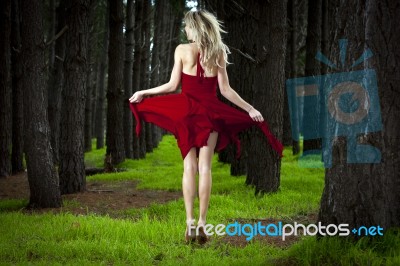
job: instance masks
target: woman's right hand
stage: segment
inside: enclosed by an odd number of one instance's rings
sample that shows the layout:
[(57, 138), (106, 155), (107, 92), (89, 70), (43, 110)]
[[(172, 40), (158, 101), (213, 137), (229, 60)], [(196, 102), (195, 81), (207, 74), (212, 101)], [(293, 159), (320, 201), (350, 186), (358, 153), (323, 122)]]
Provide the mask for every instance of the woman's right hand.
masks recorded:
[(141, 102), (144, 96), (144, 92), (142, 91), (138, 91), (136, 92), (130, 97), (129, 101), (132, 103), (137, 103)]

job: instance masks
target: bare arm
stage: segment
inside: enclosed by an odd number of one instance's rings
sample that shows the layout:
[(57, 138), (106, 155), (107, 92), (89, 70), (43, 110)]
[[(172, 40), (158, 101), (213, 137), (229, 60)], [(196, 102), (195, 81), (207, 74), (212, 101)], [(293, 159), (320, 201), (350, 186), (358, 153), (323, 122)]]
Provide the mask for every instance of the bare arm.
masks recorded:
[(182, 47), (179, 44), (175, 50), (174, 57), (174, 64), (173, 68), (169, 82), (154, 88), (139, 91), (135, 92), (129, 100), (131, 102), (140, 102), (145, 96), (166, 93), (174, 92), (177, 88), (180, 82), (182, 69), (181, 50)]
[(219, 63), (222, 67), (218, 67), (218, 82), (221, 94), (227, 99), (231, 102), (233, 103), (247, 112), (248, 112), (251, 118), (256, 121), (260, 121), (260, 122), (264, 120), (260, 112), (257, 110), (251, 105), (241, 98), (235, 90), (231, 88), (228, 77), (226, 69), (226, 62), (224, 61), (222, 55)]

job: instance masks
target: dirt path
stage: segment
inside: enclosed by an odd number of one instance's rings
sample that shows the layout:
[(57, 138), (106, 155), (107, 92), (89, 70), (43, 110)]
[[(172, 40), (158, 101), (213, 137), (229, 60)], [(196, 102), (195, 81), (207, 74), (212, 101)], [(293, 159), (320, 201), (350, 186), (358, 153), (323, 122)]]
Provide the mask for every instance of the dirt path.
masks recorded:
[[(182, 192), (178, 191), (173, 192), (169, 191), (155, 190), (139, 190), (135, 188), (140, 181), (87, 181), (87, 190), (82, 193), (71, 194), (62, 196), (63, 200), (67, 202), (62, 208), (56, 209), (45, 209), (40, 211), (52, 211), (56, 212), (63, 211), (68, 211), (77, 214), (95, 213), (100, 214), (114, 214), (121, 210), (132, 208), (141, 208), (146, 207), (153, 203), (165, 203), (169, 201), (178, 199), (182, 197)], [(0, 179), (0, 199), (29, 199), (29, 186), (26, 172), (22, 172), (12, 176)]]

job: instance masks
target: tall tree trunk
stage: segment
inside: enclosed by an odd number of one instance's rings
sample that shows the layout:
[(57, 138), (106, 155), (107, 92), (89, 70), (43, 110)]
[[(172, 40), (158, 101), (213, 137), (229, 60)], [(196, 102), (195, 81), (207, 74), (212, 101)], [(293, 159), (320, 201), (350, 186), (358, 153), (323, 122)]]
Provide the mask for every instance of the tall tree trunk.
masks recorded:
[[(164, 0), (156, 0), (155, 3), (155, 10), (153, 18), (153, 44), (151, 62), (151, 67), (150, 86), (151, 88), (158, 86), (160, 82), (160, 60), (161, 38), (162, 18), (163, 14), (162, 5), (159, 3)], [(156, 125), (154, 125), (153, 136), (153, 141), (154, 147), (157, 147), (161, 139), (162, 135), (162, 129)]]
[(106, 79), (107, 59), (109, 39), (109, 13), (108, 0), (107, 3), (106, 14), (104, 17), (104, 31), (103, 35), (101, 51), (100, 62), (97, 81), (97, 100), (96, 111), (95, 126), (96, 144), (96, 148), (100, 149), (104, 147), (104, 139), (105, 127), (104, 123), (105, 111), (105, 95), (106, 89), (105, 85)]
[(12, 156), (11, 160), (12, 164), (12, 172), (16, 173), (24, 170), (23, 165), (23, 100), (23, 93), (22, 80), (21, 80), (23, 73), (22, 66), (21, 47), (20, 24), (20, 20), (19, 1), (11, 1), (12, 8), (11, 12), (12, 16), (11, 45), (11, 56), (12, 78), (12, 143)]
[[(286, 5), (276, 1), (270, 4), (260, 1), (232, 1), (226, 0), (221, 2), (206, 1), (207, 8), (218, 12), (218, 17), (223, 20), (229, 33), (226, 37), (226, 42), (232, 52), (231, 60), (234, 64), (228, 69), (230, 81), (236, 91), (246, 100), (261, 112), (271, 127), (272, 131), (280, 138), (282, 122), (283, 101), (284, 79), (284, 57), (286, 44), (282, 44), (283, 40), (286, 42)], [(268, 145), (257, 129), (253, 128), (241, 133), (242, 155), (240, 160), (231, 159), (231, 175), (241, 175), (247, 173), (246, 185), (256, 185), (256, 193), (275, 191), (279, 187), (280, 163), (272, 149), (265, 149)], [(273, 32), (267, 39), (264, 32)], [(268, 55), (275, 60), (265, 60)], [(225, 159), (234, 156), (219, 156)], [(275, 104), (266, 99), (274, 99)], [(267, 158), (260, 163), (259, 158)], [(276, 22), (271, 17), (278, 18)], [(265, 47), (271, 47), (265, 51)], [(271, 179), (265, 179), (266, 175)], [(247, 156), (248, 152), (252, 156)]]
[[(150, 15), (151, 11), (150, 6), (150, 1), (144, 1), (143, 6), (143, 18), (141, 28), (142, 36), (141, 55), (142, 53), (141, 60), (141, 89), (148, 89), (150, 82), (149, 70), (150, 58)], [(144, 138), (139, 139), (142, 141), (141, 146), (146, 148), (140, 150), (145, 153), (153, 151), (153, 139), (152, 141), (153, 133), (153, 123), (145, 123), (145, 134)], [(145, 154), (142, 154), (141, 157), (145, 157)]]
[(86, 189), (85, 169), (84, 160), (84, 134), (86, 85), (87, 57), (88, 33), (88, 24), (90, 5), (90, 0), (75, 0), (68, 2), (66, 17), (66, 22), (68, 26), (68, 30), (66, 38), (66, 51), (64, 64), (65, 84), (62, 95), (63, 101), (61, 111), (60, 157), (60, 188), (62, 194), (66, 194), (80, 192)]
[[(226, 43), (230, 49), (232, 53), (227, 60), (233, 64), (228, 68), (230, 83), (234, 89), (241, 97), (250, 102), (252, 96), (248, 84), (252, 83), (252, 79), (255, 75), (250, 75), (254, 69), (253, 62), (249, 57), (243, 56), (245, 52), (251, 54), (256, 51), (251, 50), (255, 28), (253, 24), (255, 22), (245, 10), (247, 7), (244, 1), (235, 2), (230, 0), (220, 1), (205, 1), (206, 8), (217, 14), (217, 17), (224, 22), (224, 27), (229, 33), (223, 37)], [(245, 175), (247, 172), (248, 146), (248, 138), (249, 130), (239, 134), (239, 138), (241, 142), (241, 158), (235, 159), (236, 147), (231, 144), (225, 149), (218, 154), (218, 161), (231, 164), (230, 174), (236, 176)], [(226, 104), (230, 105), (235, 108), (238, 108), (218, 92), (217, 94), (219, 99)], [(247, 179), (246, 183), (250, 185), (252, 183)]]
[[(295, 39), (296, 45), (296, 53), (295, 51), (296, 57), (295, 68), (296, 76), (305, 76), (305, 66), (304, 59), (302, 59), (306, 57), (306, 45), (307, 31), (308, 9), (308, 0), (296, 0), (297, 2), (295, 10), (296, 14), (296, 22), (295, 26), (296, 40)], [(300, 142), (293, 139), (293, 155), (300, 154)], [(297, 108), (301, 109), (301, 106)]]
[(162, 25), (162, 39), (165, 40), (161, 42), (161, 54), (160, 52), (161, 65), (160, 69), (161, 83), (168, 82), (169, 78), (168, 74), (170, 74), (168, 67), (168, 57), (170, 50), (170, 46), (167, 40), (171, 39), (170, 38), (171, 26), (171, 9), (170, 5), (169, 0), (162, 0), (160, 4), (162, 4), (163, 8)]
[[(160, 0), (160, 4), (162, 7), (163, 12), (162, 19), (161, 36), (162, 40), (160, 50), (160, 75), (159, 80), (161, 84), (166, 83), (169, 79), (168, 73), (169, 75), (170, 73), (168, 67), (168, 60), (169, 46), (167, 41), (164, 40), (169, 40), (171, 24), (170, 23), (171, 12), (169, 0)], [(166, 131), (165, 129), (161, 129), (161, 135), (170, 135), (170, 132)]]
[(84, 148), (85, 152), (92, 150), (92, 106), (94, 85), (93, 78), (95, 64), (94, 63), (94, 57), (96, 47), (95, 36), (96, 35), (95, 30), (95, 16), (96, 12), (95, 8), (98, 8), (93, 5), (89, 17), (88, 30), (89, 28), (88, 39), (88, 44), (89, 42), (87, 53), (87, 60), (86, 83), (86, 91), (85, 112), (84, 135)]
[[(348, 36), (347, 56), (345, 63), (345, 71), (367, 68), (376, 70), (377, 88), (369, 88), (378, 92), (380, 103), (383, 131), (360, 135), (357, 144), (367, 144), (375, 147), (380, 151), (382, 157), (380, 163), (362, 163), (348, 164), (346, 159), (349, 148), (349, 142), (342, 137), (333, 141), (334, 146), (332, 156), (333, 163), (331, 169), (326, 169), (325, 186), (322, 197), (319, 218), (322, 224), (339, 223), (348, 223), (351, 229), (361, 226), (381, 226), (385, 231), (391, 227), (400, 227), (400, 208), (398, 202), (400, 202), (400, 159), (398, 150), (400, 146), (400, 127), (398, 121), (400, 114), (400, 99), (396, 89), (400, 76), (400, 63), (398, 59), (400, 55), (400, 27), (396, 20), (400, 15), (400, 7), (396, 0), (384, 1), (369, 0), (365, 1), (342, 2), (335, 1), (336, 8), (330, 9), (329, 17), (337, 18), (337, 25), (330, 24), (331, 33), (337, 46), (339, 37)], [(373, 57), (353, 68), (348, 67), (354, 63), (367, 48), (371, 49)], [(373, 86), (375, 82), (367, 82), (374, 77), (365, 73), (360, 79), (366, 81), (367, 86)], [(337, 58), (339, 53), (337, 48), (330, 53), (330, 59)]]
[[(134, 35), (134, 31), (135, 13), (133, 0), (128, 0), (126, 10), (126, 15), (125, 38), (125, 50), (124, 73), (124, 90), (125, 94), (124, 100), (129, 99), (132, 94), (132, 75), (133, 61)], [(133, 158), (133, 127), (131, 126), (133, 123), (133, 118), (132, 113), (129, 108), (125, 107), (123, 111), (124, 113), (124, 130), (125, 152), (125, 156), (128, 158)]]
[[(56, 40), (55, 47), (55, 57), (53, 67), (51, 70), (52, 72), (49, 77), (48, 90), (48, 118), (51, 130), (51, 143), (53, 150), (53, 156), (55, 164), (59, 164), (60, 131), (61, 117), (61, 95), (64, 83), (64, 69), (63, 65), (64, 63), (66, 39), (66, 35), (65, 33)], [(60, 32), (65, 29), (66, 25), (65, 18), (67, 0), (60, 0), (59, 6), (57, 8), (57, 32)]]
[(11, 28), (11, 0), (6, 0), (0, 2), (0, 63), (0, 107), (0, 140), (1, 138), (0, 147), (0, 177), (5, 177), (10, 175), (12, 170), (11, 167), (11, 156), (12, 130), (12, 107), (11, 103), (12, 101), (11, 78), (10, 40)]
[(107, 121), (106, 144), (107, 148), (106, 152), (107, 156), (111, 155), (112, 164), (115, 165), (124, 161), (125, 159), (124, 136), (123, 131), (123, 106), (125, 106), (122, 97), (124, 95), (123, 88), (123, 57), (124, 53), (123, 32), (124, 17), (123, 14), (123, 4), (122, 0), (109, 0), (109, 6), (110, 10), (109, 23), (110, 30), (108, 55), (109, 61), (107, 93)]
[[(141, 26), (143, 22), (143, 10), (144, 0), (135, 1), (135, 26), (134, 35), (135, 41), (133, 71), (132, 81), (133, 89), (132, 93), (141, 90), (145, 88), (141, 88), (141, 80), (142, 76), (141, 73), (142, 41)], [(143, 146), (145, 135), (145, 129), (146, 131), (145, 123), (147, 122), (141, 121), (142, 125), (142, 132), (138, 138), (134, 133), (133, 140), (133, 158), (137, 159), (144, 158), (145, 154), (145, 146)], [(134, 122), (137, 123), (137, 121)], [(135, 125), (132, 126), (135, 127)]]
[(172, 1), (170, 0), (171, 1), (167, 1), (167, 8), (168, 16), (164, 17), (169, 20), (167, 20), (165, 25), (168, 25), (168, 29), (165, 32), (167, 42), (166, 43), (166, 67), (164, 70), (164, 74), (165, 80), (169, 80), (170, 75), (173, 64), (173, 60), (174, 58), (173, 56), (175, 47), (173, 47), (174, 29), (174, 17), (175, 17), (173, 13)]
[[(96, 125), (95, 123), (96, 119), (96, 115), (98, 96), (98, 84), (99, 78), (100, 62), (101, 55), (99, 55), (99, 52), (97, 52), (95, 57), (95, 61), (93, 66), (92, 83), (93, 88), (92, 89), (92, 93), (91, 98), (92, 96), (92, 100), (91, 111), (92, 109), (91, 116), (91, 132), (92, 138), (96, 138)], [(98, 43), (96, 49), (97, 51), (102, 51), (101, 50), (100, 40), (101, 38), (98, 34), (97, 39), (98, 37), (97, 41)], [(99, 27), (99, 32), (102, 28)]]
[[(231, 59), (232, 65), (228, 67), (230, 82), (240, 96), (254, 106), (253, 97), (253, 92), (255, 80), (255, 62), (256, 52), (254, 44), (257, 42), (256, 38), (258, 29), (256, 22), (249, 9), (255, 11), (251, 8), (254, 2), (241, 1), (240, 4), (242, 8), (238, 8), (232, 1), (225, 0), (225, 7), (223, 12), (228, 33), (226, 37), (227, 44), (230, 48), (232, 53)], [(238, 159), (235, 158), (236, 148), (232, 143), (226, 151), (227, 157), (227, 161), (231, 163), (231, 167), (230, 171), (231, 175), (238, 176), (247, 174), (247, 166), (249, 158), (249, 142), (251, 129), (239, 134), (241, 145), (241, 157)], [(254, 176), (247, 175), (246, 182), (247, 185), (254, 185)], [(236, 108), (238, 108), (226, 99), (222, 97), (222, 101)], [(217, 5), (218, 14), (221, 14), (221, 7)]]
[(88, 48), (88, 63), (86, 77), (86, 94), (84, 116), (85, 116), (84, 129), (84, 151), (87, 152), (92, 150), (92, 104), (93, 84), (92, 80), (94, 62), (90, 59), (93, 57), (92, 52), (92, 48)]
[[(225, 39), (223, 35), (224, 42), (229, 46), (233, 46), (236, 50), (240, 45), (240, 41), (238, 45), (237, 43), (240, 38), (236, 35), (241, 33), (237, 30), (233, 24), (237, 18), (232, 12), (232, 11), (236, 10), (231, 8), (232, 1), (226, 1), (227, 5), (225, 8), (225, 0), (218, 1), (208, 0), (204, 2), (205, 8), (216, 15), (219, 20), (223, 21), (223, 26), (229, 33)], [(247, 165), (245, 157), (247, 158), (247, 153), (245, 149), (242, 150), (242, 156), (237, 161), (234, 157), (234, 147), (232, 144), (228, 144), (228, 145), (225, 149), (218, 153), (218, 161), (231, 164), (231, 175), (242, 175), (246, 174), (246, 167)], [(233, 79), (237, 80), (237, 70), (236, 63), (238, 59), (235, 59), (236, 52), (234, 50), (232, 55), (228, 55), (228, 62), (235, 62), (234, 66), (229, 68), (229, 74), (232, 85), (234, 83)], [(225, 98), (220, 94), (219, 90), (217, 90), (217, 97), (223, 102), (229, 105), (234, 106)], [(235, 90), (237, 91), (241, 88), (236, 86), (241, 84), (235, 83)], [(242, 135), (243, 134), (239, 134), (239, 139), (243, 140)], [(245, 147), (245, 146), (242, 141), (242, 146)], [(234, 58), (232, 61), (232, 56)]]
[[(298, 30), (299, 26), (299, 23), (301, 27), (301, 25), (298, 13), (302, 11), (298, 8), (299, 4), (299, 0), (292, 0), (291, 7), (291, 13), (293, 23), (292, 21), (293, 30), (291, 33), (291, 41), (290, 45), (293, 52), (291, 55), (291, 69), (292, 77), (296, 77), (298, 73), (297, 69), (297, 65), (298, 57), (300, 56), (297, 56), (299, 49), (299, 34), (296, 34), (300, 31)], [(292, 140), (292, 151), (293, 155), (299, 154), (300, 152), (300, 142), (296, 140)], [(288, 103), (288, 99), (286, 94), (285, 97), (285, 103)], [(306, 19), (304, 19), (304, 24), (306, 21)], [(307, 0), (303, 0), (304, 3)], [(286, 89), (284, 93), (287, 93)], [(290, 129), (290, 135), (291, 133), (291, 127)], [(305, 36), (304, 39), (305, 41)]]
[[(95, 47), (93, 50), (93, 60), (94, 60), (92, 68), (93, 72), (91, 75), (92, 84), (91, 105), (91, 132), (92, 138), (97, 138), (97, 127), (96, 123), (99, 97), (100, 69), (103, 58), (107, 58), (107, 48), (104, 52), (103, 48), (104, 44), (103, 43), (105, 38), (107, 38), (104, 42), (108, 43), (108, 36), (105, 36), (105, 34), (108, 30), (108, 14), (107, 1), (103, 0), (98, 3), (97, 6), (94, 19), (94, 30), (93, 43)], [(103, 89), (104, 87), (104, 76), (103, 78)], [(103, 97), (103, 104), (104, 102), (104, 95)], [(96, 140), (96, 147), (98, 144)], [(102, 112), (104, 117), (104, 110), (103, 112)], [(102, 145), (104, 146), (104, 140)]]
[[(283, 100), (285, 85), (285, 62), (287, 29), (286, 22), (287, 1), (274, 0), (267, 4), (263, 2), (259, 5), (254, 5), (252, 10), (258, 17), (257, 65), (255, 74), (258, 78), (254, 86), (254, 106), (262, 113), (264, 118), (269, 125), (271, 131), (278, 139), (282, 139), (283, 121)], [(252, 156), (248, 162), (248, 175), (256, 178), (256, 188), (255, 193), (260, 194), (277, 191), (280, 185), (280, 160), (273, 149), (268, 147), (267, 141), (259, 129), (251, 136)]]
[[(53, 39), (55, 35), (56, 23), (56, 0), (49, 0), (48, 17), (49, 17), (48, 21), (49, 25), (48, 23), (47, 42), (48, 42)], [(49, 69), (52, 69), (53, 67), (54, 62), (55, 58), (55, 48), (54, 41), (47, 45), (49, 45), (48, 52), (49, 60), (48, 58), (48, 63)]]
[(59, 207), (63, 204), (60, 194), (58, 176), (53, 162), (50, 141), (50, 128), (48, 123), (44, 89), (46, 82), (43, 73), (45, 70), (45, 56), (43, 39), (42, 10), (42, 6), (41, 1), (35, 1), (23, 0), (21, 3), (21, 31), (22, 49), (23, 71), (22, 82), (24, 90), (24, 131), (25, 137), (24, 141), (30, 191), (30, 196), (29, 207), (36, 207), (40, 208), (49, 207)]
[[(308, 0), (308, 17), (307, 28), (306, 49), (306, 53), (305, 76), (315, 76), (320, 75), (320, 62), (315, 59), (316, 54), (319, 49), (320, 51), (321, 31), (321, 0)], [(304, 132), (303, 151), (304, 152), (312, 150), (321, 150), (321, 139), (313, 139), (309, 136), (307, 132), (311, 131), (315, 132), (315, 131), (319, 132), (321, 130), (318, 128), (306, 128), (308, 129)], [(312, 108), (310, 109), (306, 108), (315, 104), (315, 103), (311, 101), (315, 98), (304, 97), (304, 104), (303, 117), (307, 117), (313, 121), (317, 121), (320, 114), (314, 112)], [(307, 127), (310, 125), (302, 125)]]
[[(321, 7), (321, 50), (322, 54), (327, 55), (328, 55), (329, 51), (329, 1), (327, 0), (322, 0)], [(325, 64), (321, 64), (321, 74), (323, 75), (327, 73), (328, 71), (328, 66)]]
[[(288, 0), (288, 35), (287, 42), (286, 65), (286, 79), (292, 78), (296, 78), (296, 59), (297, 53), (296, 44), (297, 36), (296, 32), (297, 22), (297, 0)], [(298, 145), (298, 143), (293, 140), (291, 132), (290, 119), (289, 111), (288, 98), (286, 88), (284, 91), (284, 112), (283, 137), (282, 141), (283, 145), (287, 146), (294, 145)], [(294, 146), (293, 149), (297, 149)]]
[(296, 52), (297, 56), (296, 61), (296, 72), (297, 76), (305, 76), (305, 62), (304, 58), (306, 57), (306, 45), (307, 31), (308, 9), (308, 0), (297, 0), (296, 11), (296, 27), (295, 29), (297, 37), (296, 40)]
[(170, 0), (169, 2), (171, 10), (171, 18), (170, 25), (171, 23), (170, 30), (171, 28), (170, 35), (170, 43), (169, 41), (170, 46), (168, 56), (168, 67), (169, 71), (168, 72), (168, 76), (170, 76), (174, 63), (174, 52), (176, 47), (181, 43), (180, 39), (181, 31), (180, 31), (182, 23), (185, 7), (185, 0)]
[[(141, 91), (149, 87), (149, 80), (148, 76), (149, 70), (149, 65), (150, 43), (150, 26), (149, 21), (150, 5), (149, 1), (143, 1), (142, 22), (140, 26), (141, 27), (140, 34), (141, 32), (140, 50), (140, 85), (139, 87)], [(140, 149), (139, 157), (143, 159), (146, 155), (146, 152), (149, 152), (153, 150), (152, 131), (151, 123), (143, 122), (144, 134), (140, 137), (139, 141)]]

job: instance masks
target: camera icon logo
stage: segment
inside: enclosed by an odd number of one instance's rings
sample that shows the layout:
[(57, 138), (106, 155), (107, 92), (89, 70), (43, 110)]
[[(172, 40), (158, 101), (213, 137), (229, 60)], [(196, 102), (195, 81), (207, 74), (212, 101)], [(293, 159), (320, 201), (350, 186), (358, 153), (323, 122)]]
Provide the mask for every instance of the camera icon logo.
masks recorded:
[[(363, 69), (363, 70), (335, 73), (317, 76), (289, 79), (286, 82), (292, 132), (292, 137), (295, 141), (322, 138), (322, 150), (305, 151), (299, 159), (299, 165), (306, 167), (321, 167), (330, 168), (332, 164), (332, 151), (333, 139), (338, 136), (345, 136), (347, 141), (347, 163), (381, 163), (381, 151), (372, 145), (357, 143), (357, 135), (382, 131), (382, 125), (376, 73), (374, 69)], [(347, 39), (340, 39), (339, 44), (341, 67), (344, 68), (347, 44)], [(372, 56), (371, 50), (367, 49), (350, 67), (356, 66)], [(318, 52), (315, 58), (334, 69), (340, 69), (322, 54)], [(314, 161), (316, 157), (322, 158), (318, 162)]]

